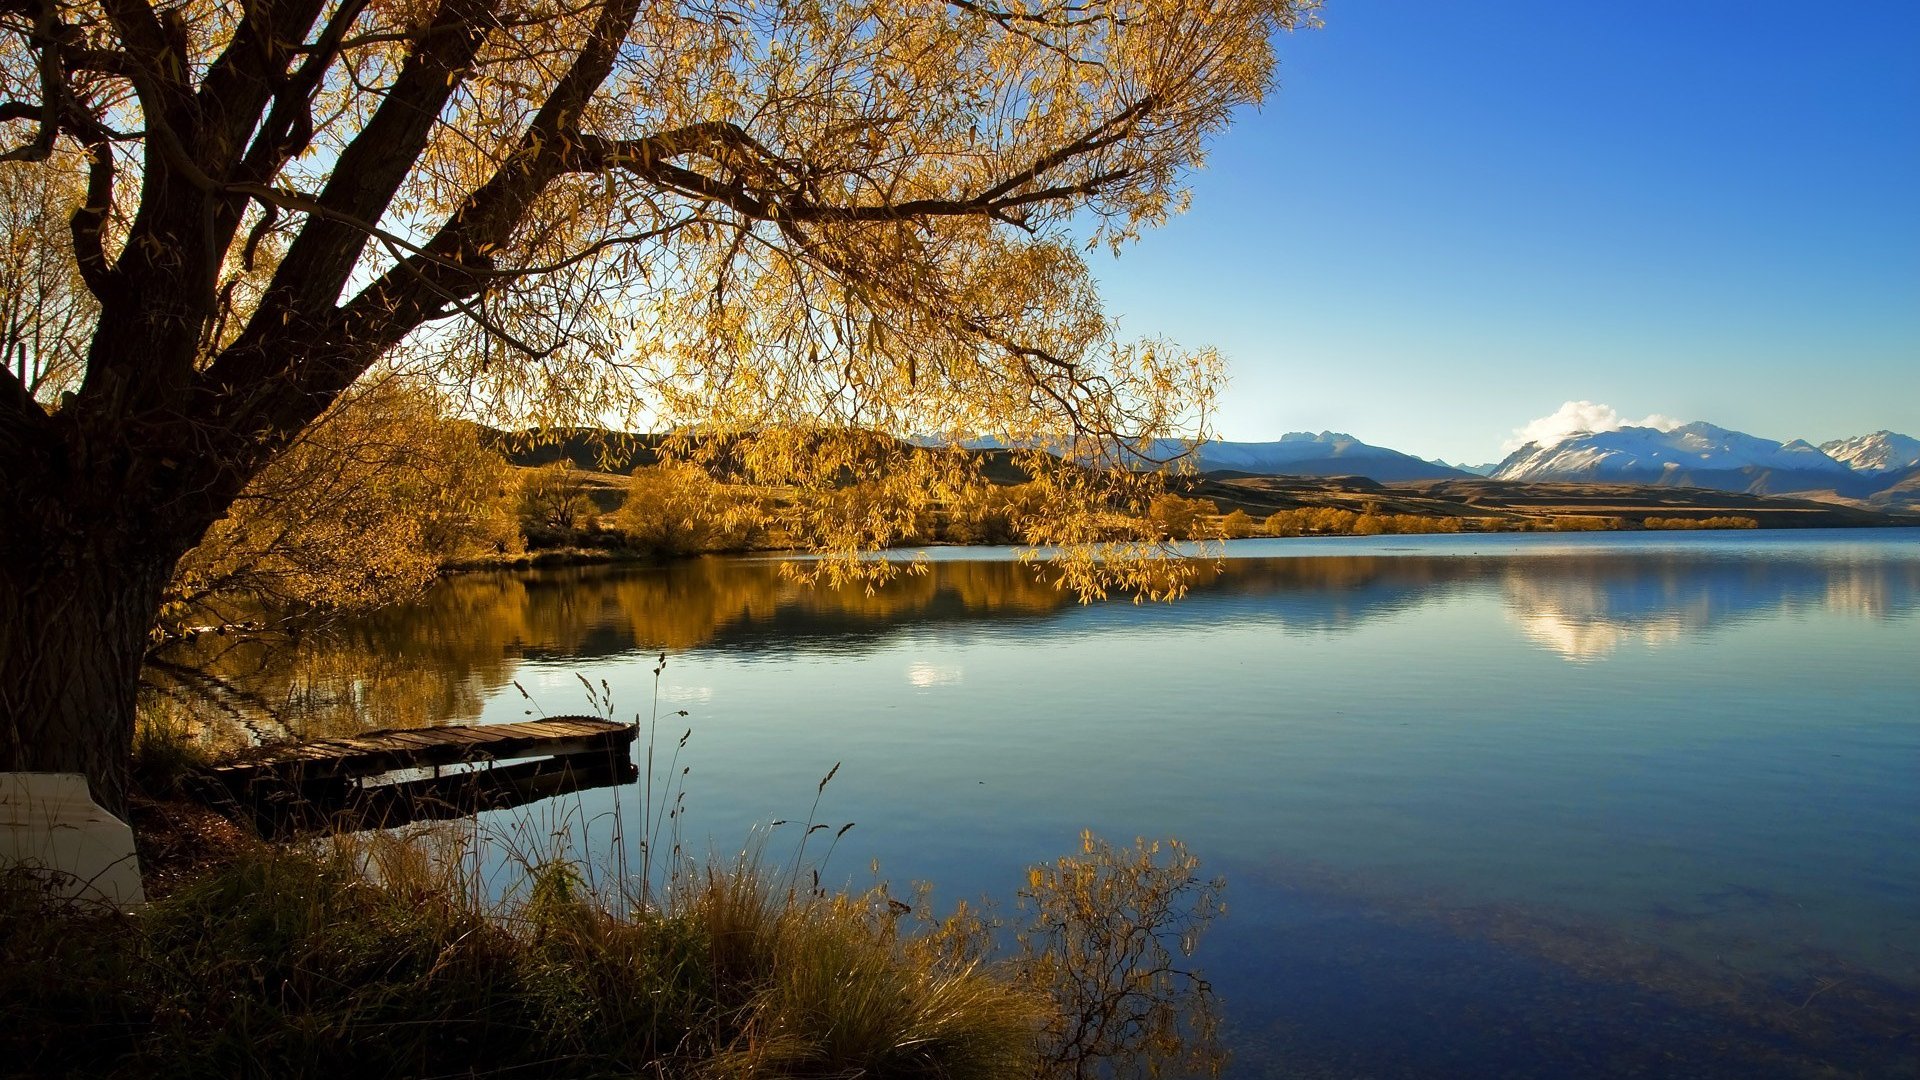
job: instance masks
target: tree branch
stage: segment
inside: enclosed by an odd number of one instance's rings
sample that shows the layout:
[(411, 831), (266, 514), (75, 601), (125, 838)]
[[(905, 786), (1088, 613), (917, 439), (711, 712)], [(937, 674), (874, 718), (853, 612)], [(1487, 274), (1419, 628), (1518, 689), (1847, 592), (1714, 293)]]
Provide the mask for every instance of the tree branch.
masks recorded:
[[(614, 140), (592, 135), (571, 136), (563, 167), (570, 171), (589, 172), (622, 169), (683, 194), (720, 202), (753, 219), (799, 222), (871, 222), (947, 216), (988, 216), (1007, 220), (1007, 212), (1019, 207), (1091, 194), (1129, 174), (1120, 168), (1096, 174), (1076, 183), (1027, 188), (1057, 168), (1122, 141), (1158, 101), (1148, 94), (1066, 145), (1044, 155), (984, 190), (943, 198), (926, 198), (879, 204), (835, 204), (819, 202), (778, 181), (778, 174), (799, 175), (796, 167), (730, 123), (702, 123), (637, 139)], [(703, 155), (742, 178), (725, 182), (673, 163), (671, 159), (694, 154)], [(749, 189), (743, 180), (757, 175), (763, 184)]]
[(282, 323), (292, 311), (316, 317), (333, 306), (362, 252), (368, 233), (347, 221), (374, 222), (383, 214), (429, 139), (436, 118), (464, 79), (493, 22), (498, 0), (443, 0), (428, 26), (423, 29), (419, 45), (409, 54), (384, 101), (355, 138), (343, 150), (316, 202), (329, 213), (312, 217), (296, 239), (268, 288), (269, 298), (252, 322)]
[(104, 301), (113, 284), (114, 270), (105, 251), (104, 240), (105, 226), (112, 208), (115, 171), (114, 153), (110, 140), (101, 132), (82, 129), (80, 133), (88, 154), (89, 168), (85, 203), (72, 212), (69, 223), (77, 266), (83, 281), (96, 298)]
[(29, 41), (39, 47), (37, 65), (41, 95), (37, 118), (39, 123), (32, 141), (28, 144), (0, 154), (0, 161), (44, 161), (50, 156), (58, 133), (58, 119), (67, 91), (57, 34), (59, 23), (53, 0), (41, 0)]

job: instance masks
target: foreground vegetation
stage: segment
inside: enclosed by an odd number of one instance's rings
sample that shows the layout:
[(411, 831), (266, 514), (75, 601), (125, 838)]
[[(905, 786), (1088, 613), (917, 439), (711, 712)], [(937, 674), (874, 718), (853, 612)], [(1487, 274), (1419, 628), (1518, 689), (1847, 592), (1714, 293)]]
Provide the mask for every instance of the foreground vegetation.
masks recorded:
[(1217, 884), (1202, 883), (1179, 845), (1114, 849), (1088, 836), (1079, 855), (1033, 871), (1020, 900), (1026, 927), (1004, 927), (964, 905), (942, 920), (878, 887), (858, 895), (795, 887), (750, 859), (678, 873), (668, 887), (638, 897), (590, 887), (581, 866), (556, 859), (523, 865), (508, 899), (493, 898), (459, 833), (343, 838), (302, 851), (250, 845), (133, 916), (78, 912), (47, 903), (36, 880), (17, 870), (0, 878), (0, 1058), (9, 1074), (137, 1077), (538, 1075), (555, 1076), (981, 1078), (1077, 1076), (1095, 1068), (1133, 1075), (1166, 1068), (1218, 1071), (1208, 986), (1177, 964), (1217, 906)]
[[(1219, 905), (1223, 881), (1201, 879), (1197, 861), (1176, 841), (1116, 847), (1084, 833), (1078, 853), (1030, 869), (1011, 912), (961, 903), (940, 917), (925, 885), (902, 897), (881, 880), (859, 892), (822, 887), (823, 872), (851, 823), (825, 835), (810, 811), (791, 856), (770, 860), (759, 843), (737, 858), (698, 864), (682, 855), (683, 770), (678, 750), (642, 784), (612, 789), (612, 835), (589, 842), (582, 808), (564, 801), (499, 819), (268, 845), (183, 796), (221, 753), (205, 719), (163, 695), (147, 702), (134, 750), (134, 823), (151, 905), (133, 914), (104, 913), (55, 900), (30, 872), (0, 867), (0, 1074), (123, 1077), (540, 1075), (545, 1076), (980, 1078), (1215, 1074), (1224, 1063), (1210, 984), (1187, 963)], [(611, 700), (587, 685), (590, 704), (611, 716)], [(610, 862), (581, 862), (585, 849), (608, 852)]]

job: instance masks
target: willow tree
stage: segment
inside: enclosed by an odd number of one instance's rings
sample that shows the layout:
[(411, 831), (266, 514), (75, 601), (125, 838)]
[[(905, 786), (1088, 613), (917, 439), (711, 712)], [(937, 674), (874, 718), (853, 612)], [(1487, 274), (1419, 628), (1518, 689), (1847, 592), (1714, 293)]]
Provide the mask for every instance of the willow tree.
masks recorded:
[(47, 403), (7, 370), (0, 390), (0, 769), (82, 770), (109, 805), (121, 802), (137, 674), (153, 617), (174, 566), (265, 466), (370, 368), (407, 367), (468, 388), (473, 413), (537, 423), (571, 420), (992, 434), (1029, 446), (1040, 433), (1090, 435), (1112, 443), (1177, 427), (1212, 388), (1209, 355), (1114, 340), (1078, 252), (1123, 242), (1182, 207), (1184, 176), (1236, 108), (1259, 100), (1272, 80), (1271, 36), (1310, 17), (1310, 0), (189, 0), (0, 0), (0, 165), (75, 171), (64, 256), (94, 301), (75, 386)]

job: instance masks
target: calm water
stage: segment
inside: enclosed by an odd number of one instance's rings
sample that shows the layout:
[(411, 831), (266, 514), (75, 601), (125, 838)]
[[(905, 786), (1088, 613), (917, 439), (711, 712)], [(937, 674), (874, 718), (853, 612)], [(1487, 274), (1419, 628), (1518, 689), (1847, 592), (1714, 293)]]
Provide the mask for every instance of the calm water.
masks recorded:
[(1083, 827), (1113, 839), (1177, 836), (1228, 882), (1228, 908), (1199, 957), (1226, 1001), (1237, 1076), (1920, 1075), (1920, 530), (1668, 535), (1474, 536), (1234, 542), (1221, 569), (1176, 605), (1075, 605), (997, 548), (932, 552), (930, 569), (869, 595), (798, 588), (765, 559), (472, 576), (444, 583), (425, 602), (284, 657), (226, 655), (223, 664), (311, 731), (589, 711), (577, 676), (608, 683), (621, 716), (653, 709), (655, 656), (669, 654), (657, 693), (673, 737), (687, 729), (687, 838), (732, 851), (757, 823), (806, 816), (820, 777), (840, 761), (818, 817), (857, 824), (836, 849), (826, 877), (864, 883), (871, 859), (894, 881), (933, 880), (944, 898), (1012, 895), (1027, 865), (1072, 852)]

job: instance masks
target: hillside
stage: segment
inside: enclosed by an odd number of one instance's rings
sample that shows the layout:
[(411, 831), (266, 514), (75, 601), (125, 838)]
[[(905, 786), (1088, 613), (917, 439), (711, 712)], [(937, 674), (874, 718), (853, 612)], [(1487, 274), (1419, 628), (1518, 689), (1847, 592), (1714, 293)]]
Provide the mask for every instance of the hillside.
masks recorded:
[(1281, 510), (1326, 506), (1388, 514), (1491, 519), (1516, 526), (1570, 516), (1621, 518), (1634, 524), (1648, 517), (1700, 518), (1733, 515), (1752, 518), (1765, 528), (1920, 525), (1920, 516), (1902, 516), (1828, 502), (1692, 488), (1626, 484), (1537, 483), (1486, 479), (1455, 479), (1386, 485), (1360, 477), (1319, 478), (1215, 475), (1194, 481), (1190, 494), (1215, 500), (1222, 511), (1240, 509), (1257, 518)]

